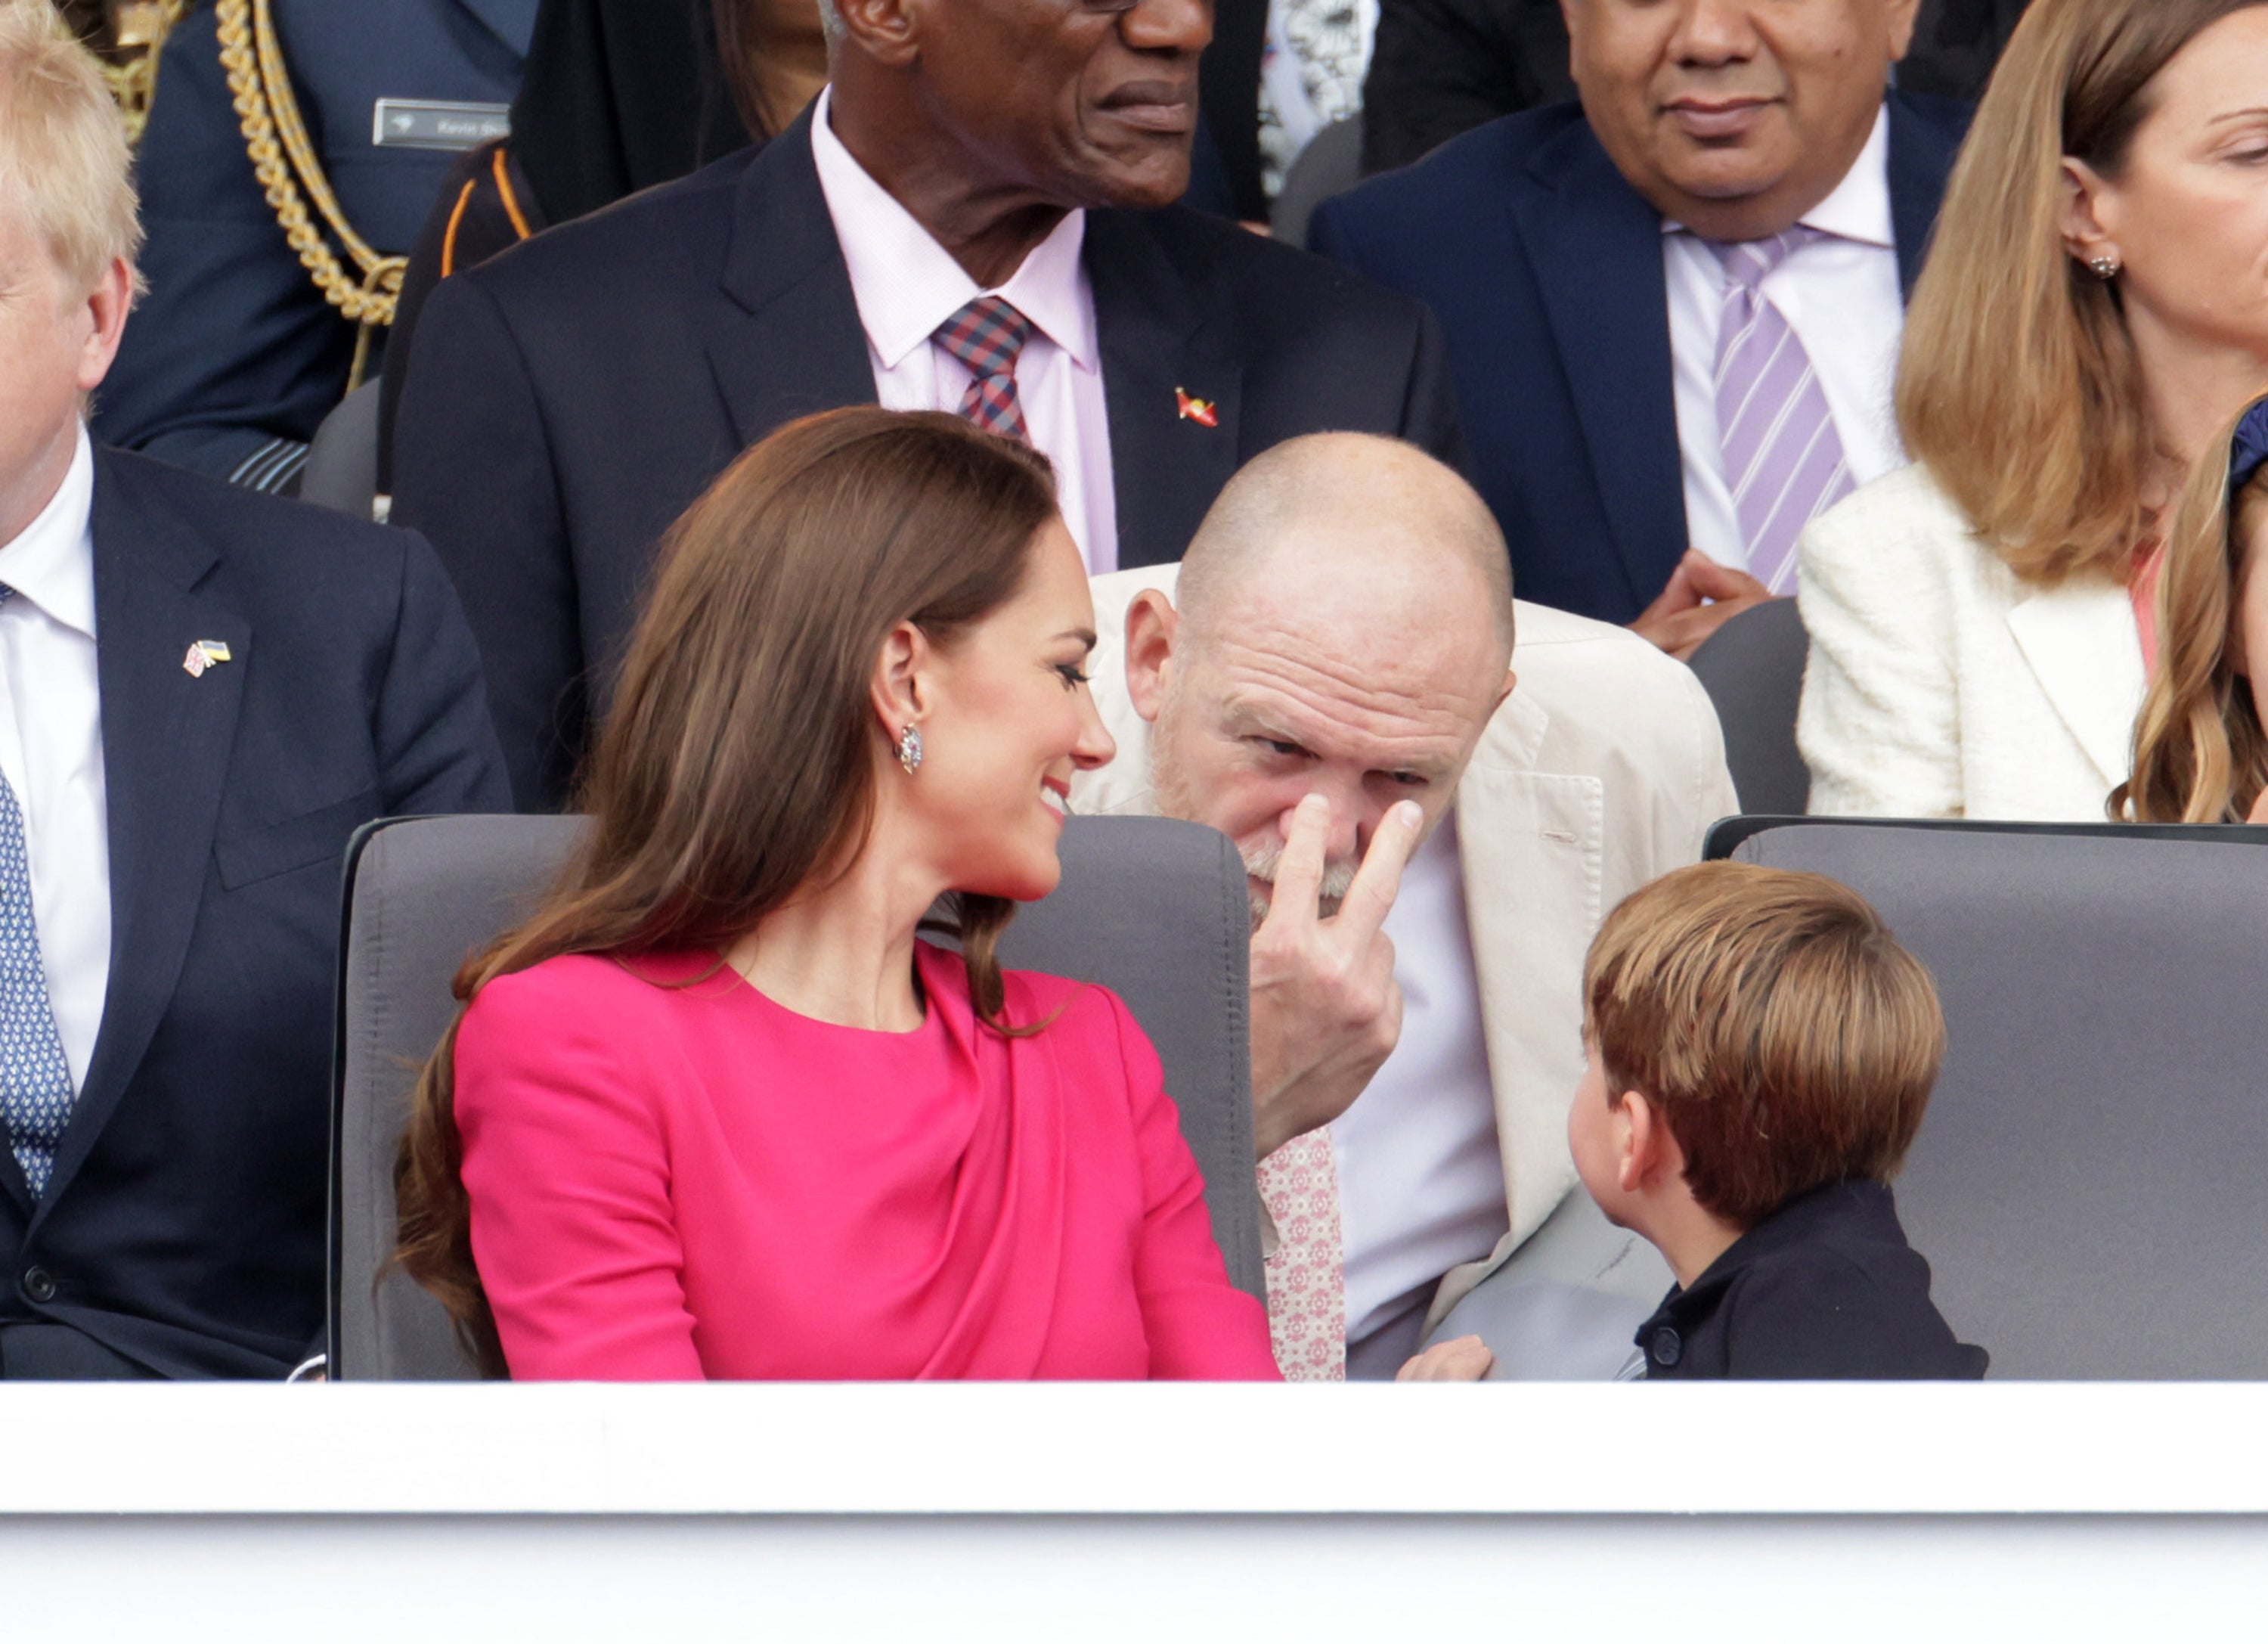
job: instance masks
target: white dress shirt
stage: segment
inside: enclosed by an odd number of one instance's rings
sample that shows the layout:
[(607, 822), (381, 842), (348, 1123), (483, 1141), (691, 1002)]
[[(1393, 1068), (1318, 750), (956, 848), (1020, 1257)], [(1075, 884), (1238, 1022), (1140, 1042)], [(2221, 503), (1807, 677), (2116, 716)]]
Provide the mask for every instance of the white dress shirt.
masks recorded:
[(1395, 974), (1403, 992), (1404, 1014), (1398, 1044), (1349, 1111), (1329, 1127), (1339, 1186), (1347, 1339), (1356, 1343), (1417, 1302), (1430, 1301), (1432, 1286), (1453, 1267), (1486, 1257), (1509, 1228), (1507, 1198), (1454, 810), (1410, 860), (1384, 929), (1395, 944)]
[(958, 411), (973, 377), (965, 365), (933, 339), (933, 333), (966, 303), (981, 295), (997, 294), (1013, 305), (1035, 327), (1015, 369), (1018, 394), (1031, 441), (1055, 466), (1060, 510), (1093, 574), (1117, 568), (1116, 501), (1107, 407), (1092, 289), (1082, 263), (1085, 212), (1073, 210), (1031, 252), (1009, 280), (988, 292), (864, 169), (830, 129), (831, 95), (821, 91), (810, 130), (820, 183), (844, 257), (867, 343), (880, 403), (887, 409)]
[(83, 1088), (107, 995), (111, 942), (105, 772), (101, 738), (91, 514), (94, 475), (91, 444), (82, 426), (74, 461), (55, 496), (21, 535), (0, 549), (0, 580), (16, 592), (0, 606), (0, 766), (23, 816), (34, 910), (51, 1007), (75, 1092)]
[[(1832, 194), (1798, 220), (1826, 235), (1795, 249), (1763, 283), (1762, 291), (1785, 318), (1813, 363), (1830, 411), (1854, 486), (1863, 486), (1906, 463), (1896, 423), (1893, 391), (1904, 313), (1888, 180), (1889, 118), (1885, 108), (1856, 162)], [(1714, 381), (1726, 276), (1715, 252), (1680, 224), (1663, 224), (1675, 390), (1690, 543), (1721, 564), (1746, 569), (1749, 549), (1724, 473)]]

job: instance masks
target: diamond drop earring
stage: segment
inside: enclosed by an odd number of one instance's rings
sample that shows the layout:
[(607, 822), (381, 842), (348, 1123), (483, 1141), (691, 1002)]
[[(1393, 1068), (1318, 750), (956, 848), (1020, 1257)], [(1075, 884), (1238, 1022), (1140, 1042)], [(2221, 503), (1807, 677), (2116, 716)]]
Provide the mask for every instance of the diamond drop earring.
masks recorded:
[(2117, 254), (2107, 253), (2092, 259), (2088, 266), (2097, 278), (2107, 283), (2117, 278), (2123, 270), (2123, 262)]
[(897, 757), (909, 777), (916, 773), (924, 757), (923, 739), (917, 726), (909, 723), (903, 729), (897, 743)]

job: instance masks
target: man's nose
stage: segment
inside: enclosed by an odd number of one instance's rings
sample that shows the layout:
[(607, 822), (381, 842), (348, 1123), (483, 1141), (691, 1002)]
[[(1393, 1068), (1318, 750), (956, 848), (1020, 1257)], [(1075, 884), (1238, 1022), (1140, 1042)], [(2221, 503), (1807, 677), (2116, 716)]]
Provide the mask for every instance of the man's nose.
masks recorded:
[(1120, 33), (1126, 46), (1136, 50), (1172, 52), (1195, 56), (1211, 42), (1213, 33), (1213, 0), (1138, 0), (1120, 17)]
[(1757, 43), (1751, 14), (1756, 0), (1680, 0), (1680, 17), (1671, 41), (1671, 53), (1679, 63), (1716, 67), (1753, 55)]
[[(1330, 803), (1329, 825), (1325, 838), (1325, 859), (1327, 863), (1355, 860), (1362, 842), (1364, 817), (1359, 799), (1325, 788), (1314, 788), (1308, 793), (1320, 794)], [(1279, 836), (1285, 843), (1289, 840), (1299, 800), (1307, 796), (1302, 793), (1280, 814), (1278, 821)]]

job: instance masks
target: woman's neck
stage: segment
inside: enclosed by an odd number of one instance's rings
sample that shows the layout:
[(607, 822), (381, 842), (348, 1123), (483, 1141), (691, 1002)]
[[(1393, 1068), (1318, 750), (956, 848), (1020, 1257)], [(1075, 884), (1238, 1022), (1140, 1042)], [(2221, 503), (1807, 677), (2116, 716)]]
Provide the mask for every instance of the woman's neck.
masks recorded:
[(2170, 498), (2179, 495), (2190, 470), (2205, 453), (2222, 427), (2268, 385), (2268, 358), (2178, 334), (2142, 308), (2130, 308), (2130, 324), (2157, 445), (2173, 466), (2159, 478)]
[(770, 914), (725, 954), (726, 962), (761, 993), (798, 1014), (840, 1026), (887, 1032), (909, 1032), (922, 1026), (925, 1011), (915, 984), (913, 963), (917, 929), (936, 898), (947, 888), (909, 865), (904, 853), (883, 849), (876, 837), (842, 879), (804, 894)]

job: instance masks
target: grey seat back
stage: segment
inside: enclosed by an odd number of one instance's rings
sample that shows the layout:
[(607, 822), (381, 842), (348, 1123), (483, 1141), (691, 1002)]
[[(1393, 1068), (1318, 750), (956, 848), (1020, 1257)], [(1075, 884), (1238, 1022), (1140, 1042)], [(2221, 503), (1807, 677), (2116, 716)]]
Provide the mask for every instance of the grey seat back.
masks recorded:
[(1933, 1265), (1936, 1300), (1958, 1334), (1989, 1349), (1996, 1378), (2252, 1378), (2268, 1375), (2268, 1308), (2259, 1302), (2260, 1274), (2268, 1272), (2268, 986), (2261, 952), (2268, 933), (2268, 829), (2156, 829), (1840, 822), (1720, 825), (1711, 854), (1827, 874), (1865, 894), (1936, 977), (1951, 1036), (1943, 1073), (1896, 1196), (1913, 1244)]
[(1696, 652), (1690, 663), (1710, 697), (1722, 727), (1728, 765), (1744, 814), (1800, 817), (1808, 808), (1811, 777), (1796, 744), (1796, 723), (1808, 641), (1794, 599), (1766, 601), (1730, 619)]
[(1362, 127), (1359, 118), (1351, 117), (1327, 124), (1304, 146), (1290, 167), (1270, 212), (1271, 237), (1304, 250), (1310, 220), (1321, 204), (1361, 182)]
[[(438, 1304), (398, 1272), (375, 1283), (394, 1241), (394, 1156), (416, 1073), (454, 1015), (449, 983), (463, 960), (527, 911), (581, 837), (579, 818), (494, 816), (416, 819), (374, 825), (359, 837), (348, 867), (333, 1158), (330, 1332), (333, 1375), (343, 1380), (450, 1380), (473, 1376)], [(1250, 1112), (1248, 1014), (1248, 918), (1243, 866), (1225, 837), (1193, 824), (1145, 818), (1079, 818), (1062, 839), (1063, 884), (1048, 900), (1020, 910), (1001, 947), (1005, 964), (1095, 982), (1118, 992), (1155, 1043), (1205, 1186), (1213, 1226), (1235, 1283), (1263, 1294)]]
[(311, 444), (298, 488), (300, 499), (370, 521), (378, 486), (380, 382), (374, 379), (357, 388), (324, 417)]

